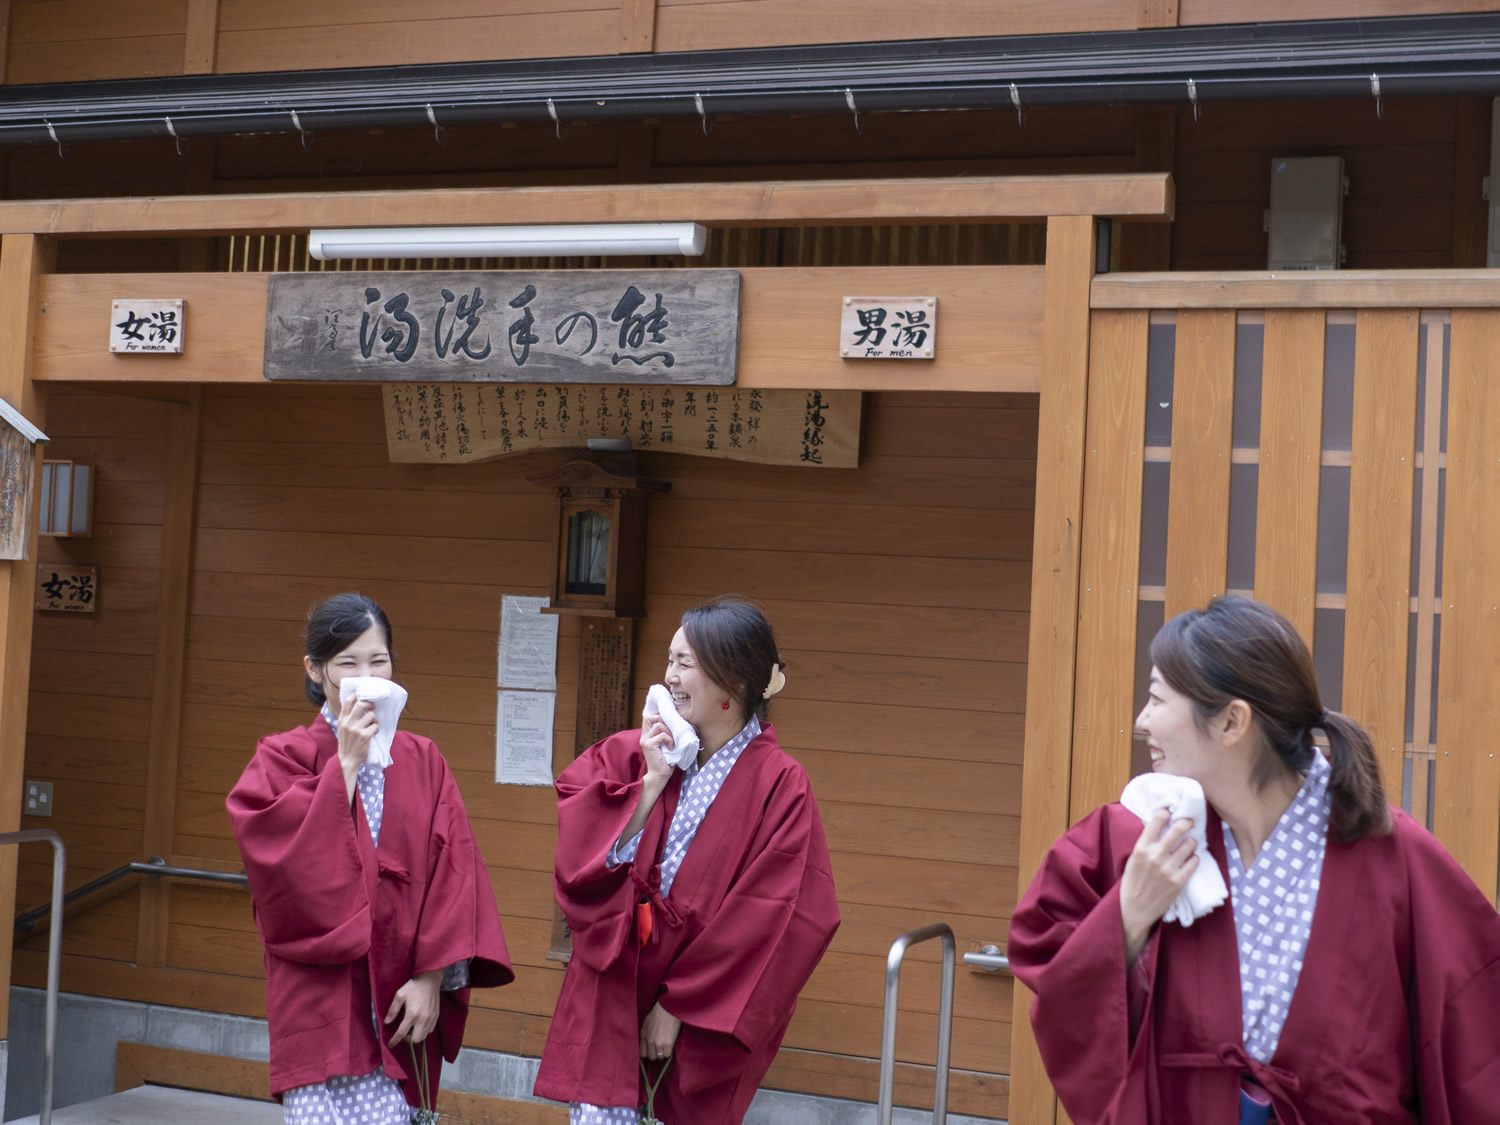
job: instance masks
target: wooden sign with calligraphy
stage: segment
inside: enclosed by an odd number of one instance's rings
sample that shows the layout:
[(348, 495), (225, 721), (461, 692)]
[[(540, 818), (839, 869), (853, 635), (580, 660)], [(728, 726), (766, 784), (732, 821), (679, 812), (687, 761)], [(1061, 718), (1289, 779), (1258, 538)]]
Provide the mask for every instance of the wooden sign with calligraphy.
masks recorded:
[(736, 379), (741, 275), (735, 270), (662, 270), (319, 273), (272, 274), (269, 283), (264, 358), (264, 376), (274, 380), (486, 382), (732, 385)]
[(0, 401), (0, 559), (19, 560), (26, 558), (29, 535), (34, 526), (33, 504), (34, 480), (37, 475), (37, 443), (48, 441), (47, 437), (7, 403)]
[(541, 449), (583, 447), (589, 438), (625, 438), (638, 452), (669, 452), (764, 463), (836, 468), (858, 467), (862, 397), (860, 392), (778, 389), (546, 385), (478, 386), (418, 384), (384, 387), (387, 438), (390, 461), (464, 463)]

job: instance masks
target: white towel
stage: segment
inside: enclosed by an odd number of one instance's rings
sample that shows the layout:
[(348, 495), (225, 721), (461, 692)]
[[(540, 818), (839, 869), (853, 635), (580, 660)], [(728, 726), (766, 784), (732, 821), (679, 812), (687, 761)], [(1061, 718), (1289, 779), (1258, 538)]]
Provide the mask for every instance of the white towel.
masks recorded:
[(378, 731), (371, 739), (366, 761), (384, 769), (392, 764), (391, 749), (399, 717), (408, 699), (408, 692), (400, 685), (391, 680), (378, 677), (346, 677), (340, 683), (340, 703), (347, 706), (351, 699), (373, 702)]
[(696, 757), (700, 750), (700, 741), (694, 728), (681, 717), (673, 704), (670, 692), (664, 685), (656, 684), (649, 689), (646, 703), (643, 712), (643, 722), (650, 714), (657, 714), (672, 733), (675, 744), (663, 750), (663, 756), (671, 765), (681, 768)]
[(1206, 826), (1207, 806), (1201, 784), (1190, 778), (1165, 774), (1147, 773), (1134, 778), (1127, 784), (1120, 798), (1123, 805), (1146, 822), (1161, 808), (1169, 809), (1171, 820), (1191, 819), (1194, 824), (1189, 834), (1196, 842), (1195, 849), (1199, 862), (1186, 886), (1164, 915), (1164, 921), (1178, 921), (1185, 927), (1222, 904), (1228, 896), (1228, 889), (1218, 865), (1206, 846)]

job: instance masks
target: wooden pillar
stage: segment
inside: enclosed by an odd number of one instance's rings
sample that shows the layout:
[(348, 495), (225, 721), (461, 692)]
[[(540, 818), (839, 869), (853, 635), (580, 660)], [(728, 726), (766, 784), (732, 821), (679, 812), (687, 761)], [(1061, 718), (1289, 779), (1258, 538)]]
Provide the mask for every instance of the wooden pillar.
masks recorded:
[[(182, 405), (172, 404), (169, 418), (155, 653), (146, 780), (146, 800), (143, 835), (143, 858), (161, 856), (170, 860), (174, 848), (175, 814), (194, 537), (201, 389), (193, 386)], [(171, 884), (153, 878), (142, 883), (138, 923), (137, 964), (165, 966)]]
[[(23, 781), (37, 551), (37, 525), (34, 519), (28, 531), (25, 559), (0, 563), (0, 684), (0, 832), (19, 829)], [(0, 238), (0, 368), (0, 397), (21, 411), (31, 421), (45, 429), (45, 393), (31, 381), (32, 342), (38, 314), (38, 277), (53, 266), (55, 247), (50, 241), (31, 234), (14, 234)], [(0, 848), (0, 918), (14, 918), (17, 865), (17, 847)], [(8, 1036), (8, 1006), (11, 971), (11, 942), (0, 942), (0, 1037)], [(35, 449), (38, 466), (32, 480), (39, 483), (43, 446)]]
[[(1091, 217), (1052, 218), (1048, 220), (1038, 449), (1018, 893), (1025, 890), (1049, 847), (1068, 825), (1077, 629), (1090, 325), (1089, 292), (1095, 264), (1094, 221)], [(1054, 1122), (1057, 1106), (1029, 1026), (1030, 992), (1017, 982), (1014, 992), (1009, 1120), (1035, 1125)]]

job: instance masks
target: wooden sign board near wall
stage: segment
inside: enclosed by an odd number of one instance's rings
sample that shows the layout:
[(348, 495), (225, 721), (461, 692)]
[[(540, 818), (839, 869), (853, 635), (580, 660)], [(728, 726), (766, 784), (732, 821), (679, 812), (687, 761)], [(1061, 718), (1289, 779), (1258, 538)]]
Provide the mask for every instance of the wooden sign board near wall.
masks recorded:
[(739, 336), (740, 276), (736, 270), (680, 270), (420, 272), (329, 272), (272, 274), (269, 281), (264, 359), (264, 376), (274, 380), (508, 382), (731, 385), (736, 379)]
[(391, 462), (463, 463), (541, 449), (584, 447), (589, 438), (626, 439), (636, 452), (670, 452), (762, 463), (831, 468), (858, 467), (862, 396), (858, 391), (672, 387), (547, 385), (473, 386), (430, 384), (406, 384), (383, 388), (388, 449)]
[(97, 567), (59, 564), (50, 566), (44, 565), (38, 567), (36, 580), (37, 586), (35, 605), (37, 609), (45, 611), (95, 614), (97, 610), (98, 576)]
[(35, 444), (48, 441), (47, 437), (12, 406), (0, 399), (0, 560), (24, 560), (33, 521), (33, 502), (37, 461)]

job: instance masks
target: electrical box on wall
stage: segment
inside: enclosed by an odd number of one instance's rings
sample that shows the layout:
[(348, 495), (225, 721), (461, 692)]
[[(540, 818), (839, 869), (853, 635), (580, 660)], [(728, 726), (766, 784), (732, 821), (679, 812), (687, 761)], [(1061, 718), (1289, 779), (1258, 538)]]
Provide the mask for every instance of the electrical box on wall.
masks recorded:
[(1269, 235), (1268, 268), (1272, 270), (1336, 269), (1343, 265), (1342, 215), (1347, 186), (1342, 156), (1274, 158), (1271, 163), (1270, 209), (1266, 212), (1265, 228)]

